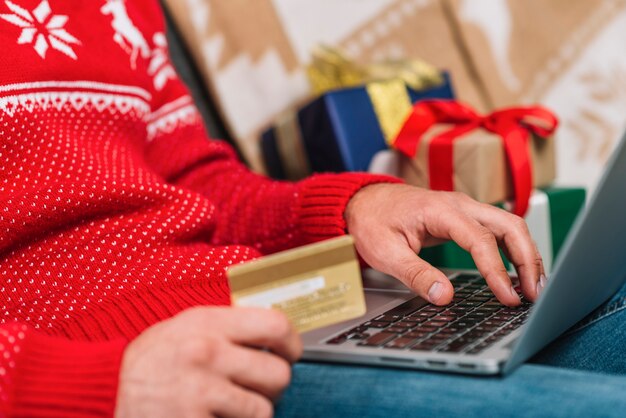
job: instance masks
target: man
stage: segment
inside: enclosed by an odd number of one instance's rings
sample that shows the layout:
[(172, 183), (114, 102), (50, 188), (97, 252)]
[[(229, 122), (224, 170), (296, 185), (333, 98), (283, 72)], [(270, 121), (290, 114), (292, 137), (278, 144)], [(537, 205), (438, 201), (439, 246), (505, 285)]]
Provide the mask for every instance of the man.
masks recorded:
[(0, 328), (0, 414), (12, 416), (262, 416), (272, 415), (272, 402), (290, 382), (290, 365), (301, 355), (300, 341), (283, 315), (272, 311), (218, 307), (230, 303), (224, 268), (262, 255), (349, 232), (354, 236), (359, 253), (371, 266), (399, 278), (432, 304), (449, 304), (454, 290), (443, 274), (416, 256), (421, 247), (452, 239), (469, 251), (500, 302), (512, 306), (520, 303), (498, 254), (498, 245), (507, 253), (519, 273), (523, 295), (535, 301), (545, 283), (541, 260), (522, 219), (454, 193), (436, 193), (400, 184), (396, 178), (354, 173), (315, 176), (297, 183), (276, 182), (248, 172), (225, 143), (207, 140), (196, 109), (166, 58), (161, 12), (155, 0), (81, 2), (77, 1), (5, 0), (0, 5), (0, 41), (4, 48), (0, 73), (0, 195), (0, 269), (3, 319)]

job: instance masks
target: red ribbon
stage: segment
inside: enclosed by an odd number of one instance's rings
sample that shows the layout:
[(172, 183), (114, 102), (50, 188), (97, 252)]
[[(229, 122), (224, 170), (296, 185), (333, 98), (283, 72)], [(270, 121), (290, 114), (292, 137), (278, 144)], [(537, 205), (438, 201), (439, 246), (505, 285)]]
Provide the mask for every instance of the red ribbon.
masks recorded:
[(501, 137), (513, 181), (515, 200), (513, 212), (521, 217), (526, 213), (533, 183), (531, 164), (528, 146), (529, 134), (532, 133), (543, 138), (550, 136), (555, 130), (558, 124), (556, 116), (548, 110), (540, 106), (509, 108), (496, 111), (488, 115), (479, 115), (470, 107), (457, 101), (435, 100), (427, 100), (416, 103), (394, 141), (392, 146), (410, 158), (414, 158), (424, 134), (435, 124), (452, 124), (453, 128), (433, 137), (429, 145), (429, 167), (430, 189), (454, 191), (453, 176), (453, 143), (464, 134), (480, 127)]

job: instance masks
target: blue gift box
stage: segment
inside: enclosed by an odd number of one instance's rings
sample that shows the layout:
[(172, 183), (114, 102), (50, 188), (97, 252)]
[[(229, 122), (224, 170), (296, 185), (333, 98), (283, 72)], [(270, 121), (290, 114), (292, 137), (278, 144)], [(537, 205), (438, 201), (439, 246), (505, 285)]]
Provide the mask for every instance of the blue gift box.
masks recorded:
[[(329, 91), (298, 110), (296, 117), (300, 138), (289, 139), (301, 141), (311, 172), (321, 172), (366, 171), (375, 153), (388, 148), (376, 115), (365, 86)], [(272, 177), (279, 179), (289, 178), (278, 144), (276, 130), (273, 126), (262, 134), (261, 142), (262, 152), (268, 174)], [(419, 91), (406, 87), (412, 103), (426, 99), (453, 99), (454, 96), (448, 73), (443, 73), (444, 83), (438, 86)], [(293, 158), (287, 154), (284, 158)]]

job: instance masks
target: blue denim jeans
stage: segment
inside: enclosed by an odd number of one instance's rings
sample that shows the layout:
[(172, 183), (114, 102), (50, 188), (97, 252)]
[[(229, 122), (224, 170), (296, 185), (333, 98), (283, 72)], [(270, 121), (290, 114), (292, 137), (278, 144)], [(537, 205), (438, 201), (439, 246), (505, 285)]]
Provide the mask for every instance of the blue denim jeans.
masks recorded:
[(606, 303), (537, 355), (528, 363), (523, 365), (506, 377), (479, 377), (371, 367), (311, 363), (297, 364), (294, 368), (293, 381), (276, 408), (276, 417), (402, 417), (407, 416), (462, 417), (626, 417), (626, 285)]

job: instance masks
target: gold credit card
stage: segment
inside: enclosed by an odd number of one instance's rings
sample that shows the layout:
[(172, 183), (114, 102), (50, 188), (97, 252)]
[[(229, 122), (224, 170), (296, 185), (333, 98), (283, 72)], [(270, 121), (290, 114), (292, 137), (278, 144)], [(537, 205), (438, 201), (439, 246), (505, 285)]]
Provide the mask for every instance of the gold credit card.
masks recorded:
[(359, 265), (351, 236), (343, 236), (336, 238), (266, 256), (253, 261), (231, 267), (227, 271), (231, 292), (231, 302), (233, 306), (259, 307), (277, 309), (284, 312), (300, 333), (364, 315), (366, 308)]

